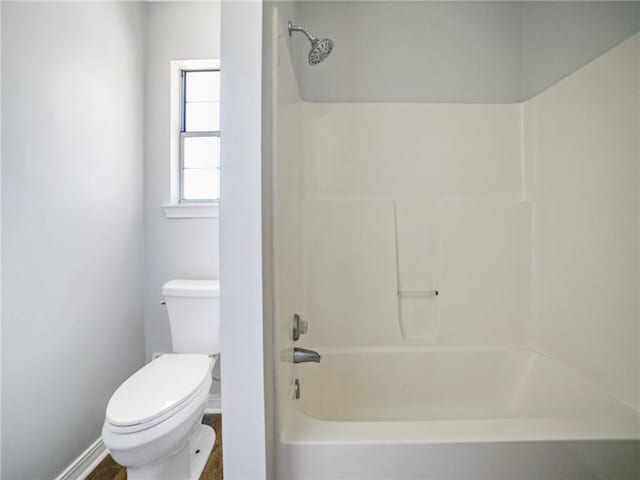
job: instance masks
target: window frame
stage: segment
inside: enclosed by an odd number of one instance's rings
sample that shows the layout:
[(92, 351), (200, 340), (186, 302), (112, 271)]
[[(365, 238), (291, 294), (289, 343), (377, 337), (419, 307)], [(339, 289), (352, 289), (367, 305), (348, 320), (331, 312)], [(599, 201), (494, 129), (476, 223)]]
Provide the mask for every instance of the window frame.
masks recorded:
[[(220, 138), (220, 130), (192, 132), (186, 132), (186, 104), (187, 106), (186, 84), (187, 74), (191, 72), (220, 72), (220, 67), (206, 67), (198, 68), (193, 67), (189, 68), (180, 68), (180, 121), (179, 144), (179, 175), (178, 204), (187, 206), (190, 205), (219, 205), (220, 197), (208, 199), (184, 199), (184, 146), (185, 138), (192, 137), (216, 137)], [(219, 150), (218, 153), (218, 163), (216, 167), (218, 171), (218, 181), (220, 181), (221, 166), (219, 160)]]

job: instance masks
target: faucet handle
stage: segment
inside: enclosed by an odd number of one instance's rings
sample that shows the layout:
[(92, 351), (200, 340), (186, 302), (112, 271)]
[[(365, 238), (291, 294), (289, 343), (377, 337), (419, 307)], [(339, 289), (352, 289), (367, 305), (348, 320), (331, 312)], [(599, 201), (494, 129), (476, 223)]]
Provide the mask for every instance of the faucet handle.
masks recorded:
[(299, 325), (299, 331), (300, 335), (303, 335), (308, 333), (308, 321), (304, 320), (305, 319), (300, 318)]
[(308, 333), (308, 322), (302, 319), (299, 314), (295, 313), (292, 318), (292, 335), (293, 341), (299, 340), (300, 336)]

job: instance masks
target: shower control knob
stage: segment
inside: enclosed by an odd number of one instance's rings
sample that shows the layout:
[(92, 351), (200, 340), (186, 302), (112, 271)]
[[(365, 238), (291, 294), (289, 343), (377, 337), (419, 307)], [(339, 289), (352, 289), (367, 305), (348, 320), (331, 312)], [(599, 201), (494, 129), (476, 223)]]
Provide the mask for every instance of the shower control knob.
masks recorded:
[(308, 323), (306, 320), (300, 319), (299, 326), (299, 331), (300, 335), (303, 335), (308, 333)]
[(308, 322), (302, 319), (298, 314), (294, 314), (292, 318), (292, 337), (293, 341), (299, 340), (300, 336), (308, 332)]

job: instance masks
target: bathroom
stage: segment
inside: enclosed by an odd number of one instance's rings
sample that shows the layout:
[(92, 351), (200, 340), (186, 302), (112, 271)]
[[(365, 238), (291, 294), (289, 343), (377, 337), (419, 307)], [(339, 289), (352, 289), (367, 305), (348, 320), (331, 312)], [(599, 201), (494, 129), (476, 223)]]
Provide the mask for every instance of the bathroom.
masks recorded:
[[(172, 279), (220, 280), (206, 293), (220, 309), (207, 324), (220, 346), (197, 353), (220, 353), (202, 368), (212, 385), (195, 417), (219, 415), (214, 429), (225, 479), (636, 480), (640, 472), (640, 2), (420, 1), (248, 1), (210, 2), (2, 2), (2, 419), (2, 479), (85, 479), (118, 452), (102, 426), (109, 422), (109, 403), (125, 383), (130, 375), (156, 370), (164, 389), (181, 383), (181, 375), (163, 383), (162, 361), (182, 355), (167, 309), (187, 284), (163, 286)], [(180, 71), (220, 71), (220, 181), (210, 202), (182, 202), (181, 126)], [(158, 457), (156, 470), (127, 465), (129, 478), (194, 478), (166, 472), (181, 454)]]

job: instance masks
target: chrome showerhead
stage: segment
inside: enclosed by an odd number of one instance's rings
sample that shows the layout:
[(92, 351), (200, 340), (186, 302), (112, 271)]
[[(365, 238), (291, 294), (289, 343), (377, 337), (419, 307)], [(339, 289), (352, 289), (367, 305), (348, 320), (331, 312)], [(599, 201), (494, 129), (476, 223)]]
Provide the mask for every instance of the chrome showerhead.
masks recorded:
[(333, 48), (333, 41), (327, 38), (323, 39), (319, 39), (310, 34), (303, 26), (294, 25), (289, 20), (288, 25), (289, 36), (292, 36), (293, 31), (298, 31), (303, 33), (307, 37), (311, 44), (311, 49), (308, 55), (308, 63), (311, 65), (316, 65), (327, 59)]
[(316, 40), (314, 44), (312, 41), (312, 47), (310, 51), (308, 56), (308, 60), (309, 64), (314, 65), (318, 64), (325, 60), (329, 55), (333, 48), (333, 41), (329, 39), (324, 39), (320, 40)]

